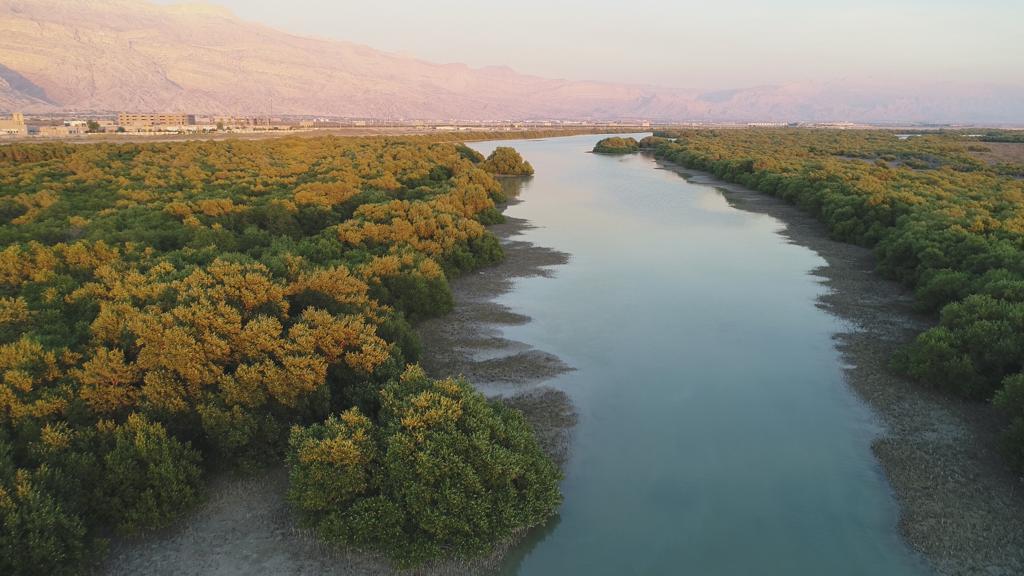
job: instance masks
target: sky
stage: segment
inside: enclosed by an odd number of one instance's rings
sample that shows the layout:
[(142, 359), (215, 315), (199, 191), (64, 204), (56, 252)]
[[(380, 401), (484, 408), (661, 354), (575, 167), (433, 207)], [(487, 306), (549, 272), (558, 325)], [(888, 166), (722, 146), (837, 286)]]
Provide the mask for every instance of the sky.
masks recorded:
[[(518, 71), (549, 77), (637, 83), (690, 88), (733, 88), (807, 81), (950, 82), (1024, 85), (1024, 0), (771, 0), (767, 1), (739, 0), (518, 0), (507, 2), (480, 0), (206, 0), (231, 9), (237, 16), (298, 34), (346, 40), (439, 63), (462, 62), (473, 66), (506, 65)], [(175, 0), (157, 0), (166, 5)]]

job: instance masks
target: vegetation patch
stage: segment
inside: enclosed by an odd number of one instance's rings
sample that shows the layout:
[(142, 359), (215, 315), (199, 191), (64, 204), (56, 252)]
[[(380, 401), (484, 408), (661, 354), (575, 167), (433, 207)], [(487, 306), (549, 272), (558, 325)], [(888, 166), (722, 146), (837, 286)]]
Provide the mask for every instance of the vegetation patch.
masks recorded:
[(534, 174), (534, 170), (530, 163), (524, 160), (518, 152), (514, 148), (508, 147), (497, 147), (486, 159), (484, 162), (480, 163), (480, 167), (486, 171), (499, 176), (528, 176)]
[(636, 152), (640, 150), (640, 145), (638, 141), (631, 137), (610, 137), (600, 140), (594, 147), (592, 152), (603, 154), (626, 154)]
[[(419, 344), (410, 324), (452, 309), (448, 276), (495, 263), (503, 257), (501, 246), (484, 226), (506, 194), (492, 173), (525, 173), (531, 167), (511, 148), (484, 159), (462, 145), (428, 138), (325, 138), (154, 144), (12, 145), (0, 149), (0, 388), (0, 574), (76, 573), (88, 570), (107, 534), (145, 531), (167, 525), (199, 501), (204, 471), (212, 467), (248, 470), (282, 461), (294, 426), (333, 426), (358, 413), (374, 443), (402, 427), (393, 417), (407, 365), (418, 360)], [(476, 476), (500, 470), (526, 500), (511, 502), (508, 489), (487, 476), (474, 495), (489, 503), (470, 519), (473, 535), (426, 521), (454, 513), (433, 499), (399, 510), (423, 526), (401, 520), (403, 544), (385, 550), (407, 564), (431, 556), (479, 552), (513, 529), (541, 522), (557, 504), (557, 484), (518, 417), (450, 384), (472, 422), (458, 421), (473, 431), (463, 454), (471, 469), (448, 469), (442, 432), (430, 427), (429, 441), (407, 457), (435, 468), (434, 488), (474, 483)], [(388, 463), (399, 454), (386, 444), (367, 444), (366, 487), (358, 488), (358, 474), (316, 479), (365, 501), (402, 484)], [(394, 516), (369, 514), (364, 506), (359, 526), (334, 528), (360, 536), (346, 541), (364, 548), (395, 527)], [(332, 499), (329, 509), (352, 511)]]
[(538, 525), (552, 515), (561, 500), (558, 490), (559, 471), (543, 454), (521, 414), (497, 402), (490, 402), (463, 380), (428, 380), (421, 368), (413, 366), (383, 388), (376, 423), (355, 407), (320, 424), (292, 429), (288, 458), (291, 480), (290, 501), (325, 540), (349, 547), (382, 552), (407, 567), (432, 559), (486, 554), (500, 541), (520, 530)]

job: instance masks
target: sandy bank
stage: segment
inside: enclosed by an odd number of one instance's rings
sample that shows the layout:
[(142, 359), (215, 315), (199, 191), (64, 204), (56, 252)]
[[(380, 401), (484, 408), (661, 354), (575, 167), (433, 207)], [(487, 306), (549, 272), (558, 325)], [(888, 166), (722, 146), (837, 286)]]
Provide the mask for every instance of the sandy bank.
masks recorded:
[(534, 276), (551, 277), (555, 267), (568, 261), (567, 254), (514, 239), (531, 225), (525, 220), (506, 217), (506, 222), (488, 228), (500, 239), (505, 252), (503, 263), (457, 278), (451, 282), (455, 303), (453, 313), (426, 321), (417, 328), (424, 347), (422, 365), (432, 376), (441, 377), (462, 375), (486, 394), (500, 397), (523, 412), (538, 434), (541, 444), (560, 465), (565, 461), (569, 431), (576, 420), (570, 401), (564, 392), (539, 384), (572, 369), (556, 356), (501, 336), (501, 327), (527, 323), (531, 318), (515, 313), (494, 300), (512, 289), (515, 279)]

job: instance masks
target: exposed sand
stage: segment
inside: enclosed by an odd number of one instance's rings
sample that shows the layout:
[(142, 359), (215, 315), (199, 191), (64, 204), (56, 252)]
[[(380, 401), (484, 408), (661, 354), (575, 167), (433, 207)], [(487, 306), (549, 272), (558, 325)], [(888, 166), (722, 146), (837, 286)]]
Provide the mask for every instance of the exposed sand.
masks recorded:
[(500, 397), (523, 412), (534, 428), (543, 447), (561, 465), (567, 454), (568, 433), (576, 421), (571, 402), (564, 392), (538, 384), (572, 369), (556, 356), (501, 336), (500, 327), (527, 323), (531, 318), (515, 313), (493, 300), (511, 289), (515, 278), (552, 275), (554, 267), (569, 261), (567, 254), (513, 239), (531, 225), (526, 220), (506, 217), (506, 222), (488, 228), (501, 240), (506, 258), (501, 264), (453, 280), (451, 284), (455, 298), (455, 307), (451, 314), (424, 322), (418, 328), (424, 347), (422, 365), (433, 377), (463, 376), (487, 394)]
[[(197, 510), (171, 528), (142, 537), (114, 542), (101, 572), (110, 576), (365, 575), (410, 574), (447, 575), (479, 574), (495, 568), (506, 552), (523, 534), (501, 545), (489, 558), (432, 564), (413, 571), (397, 572), (381, 557), (339, 551), (320, 543), (312, 533), (298, 527), (284, 498), (288, 477), (282, 468), (249, 478), (221, 476), (209, 485), (206, 499)], [(490, 227), (502, 242), (507, 258), (500, 264), (451, 281), (456, 304), (452, 314), (425, 322), (418, 328), (424, 344), (423, 365), (432, 376), (464, 375), (487, 394), (501, 396), (505, 402), (522, 410), (536, 431), (541, 445), (560, 466), (567, 456), (568, 437), (576, 417), (566, 393), (537, 384), (570, 369), (555, 356), (500, 337), (499, 326), (521, 324), (530, 320), (492, 301), (511, 288), (515, 277), (551, 275), (551, 267), (567, 262), (568, 255), (512, 239), (529, 225), (526, 221), (509, 218), (506, 223)]]
[(661, 162), (662, 167), (683, 174), (690, 181), (719, 187), (730, 204), (741, 210), (771, 215), (787, 225), (782, 234), (792, 242), (810, 248), (828, 262), (813, 272), (830, 291), (819, 299), (819, 306), (854, 326), (853, 330), (836, 335), (836, 344), (847, 364), (846, 380), (879, 416), (884, 429), (872, 446), (901, 506), (900, 531), (910, 545), (924, 556), (936, 573), (945, 576), (1007, 576), (1024, 574), (1024, 484), (1007, 467), (996, 451), (1001, 419), (990, 405), (960, 400), (894, 376), (888, 365), (894, 349), (934, 323), (934, 319), (913, 313), (913, 295), (905, 288), (874, 273), (875, 258), (869, 249), (829, 239), (826, 227), (810, 215), (780, 199), (719, 180), (710, 175)]
[(969, 153), (990, 164), (1010, 163), (1024, 164), (1024, 142), (987, 142), (979, 141), (970, 145), (973, 147), (984, 148), (984, 150), (974, 150)]
[(321, 543), (312, 532), (299, 528), (283, 496), (287, 486), (287, 475), (282, 468), (248, 479), (227, 476), (216, 479), (209, 488), (208, 496), (200, 508), (177, 526), (140, 538), (116, 543), (101, 571), (107, 575), (181, 575), (254, 576), (355, 576), (417, 575), (438, 576), (479, 574), (495, 567), (514, 540), (503, 544), (488, 558), (466, 561), (452, 561), (430, 564), (415, 570), (399, 571), (392, 568), (386, 559), (366, 554), (341, 551)]

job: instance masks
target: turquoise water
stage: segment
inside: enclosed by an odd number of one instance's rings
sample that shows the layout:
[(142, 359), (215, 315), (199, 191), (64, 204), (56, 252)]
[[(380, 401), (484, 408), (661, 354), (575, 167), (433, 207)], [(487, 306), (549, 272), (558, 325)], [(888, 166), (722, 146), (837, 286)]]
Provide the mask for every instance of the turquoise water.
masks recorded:
[(485, 154), (498, 145), (513, 145), (537, 168), (509, 215), (529, 219), (537, 226), (521, 238), (570, 253), (573, 258), (551, 278), (523, 278), (500, 301), (534, 321), (504, 330), (506, 336), (559, 356), (576, 369), (548, 383), (569, 393), (579, 414), (563, 487), (565, 500), (558, 517), (512, 552), (502, 571), (507, 574), (880, 575), (924, 574), (922, 564), (901, 540), (895, 528), (898, 512), (890, 489), (869, 448), (877, 426), (870, 413), (843, 381), (841, 360), (830, 337), (844, 326), (814, 304), (824, 289), (809, 272), (825, 262), (816, 253), (782, 239), (778, 220), (732, 208), (715, 188), (691, 183), (642, 156), (609, 157), (586, 153), (600, 137), (584, 136), (546, 140), (473, 144)]

